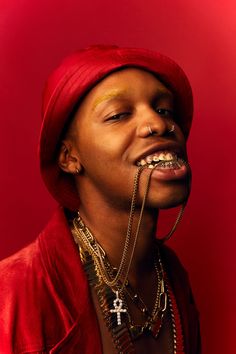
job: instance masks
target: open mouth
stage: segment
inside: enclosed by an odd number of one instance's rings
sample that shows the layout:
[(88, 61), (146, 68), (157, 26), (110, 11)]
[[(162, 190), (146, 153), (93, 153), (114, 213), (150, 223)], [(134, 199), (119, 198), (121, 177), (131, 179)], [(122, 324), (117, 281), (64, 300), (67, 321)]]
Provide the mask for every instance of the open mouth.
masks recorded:
[(141, 159), (136, 162), (136, 165), (140, 167), (141, 166), (146, 167), (152, 169), (154, 168), (159, 169), (179, 169), (184, 165), (186, 165), (186, 163), (182, 158), (178, 157), (176, 153), (171, 151), (159, 151), (145, 157)]

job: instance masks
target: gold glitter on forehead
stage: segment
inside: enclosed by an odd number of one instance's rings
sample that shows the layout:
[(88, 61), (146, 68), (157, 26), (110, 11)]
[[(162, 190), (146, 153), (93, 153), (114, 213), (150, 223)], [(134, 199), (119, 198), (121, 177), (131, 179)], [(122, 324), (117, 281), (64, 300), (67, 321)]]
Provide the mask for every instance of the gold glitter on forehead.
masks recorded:
[(93, 105), (92, 110), (94, 110), (96, 109), (98, 105), (105, 101), (109, 101), (118, 98), (124, 98), (125, 94), (127, 94), (127, 90), (113, 90), (101, 96), (96, 99)]

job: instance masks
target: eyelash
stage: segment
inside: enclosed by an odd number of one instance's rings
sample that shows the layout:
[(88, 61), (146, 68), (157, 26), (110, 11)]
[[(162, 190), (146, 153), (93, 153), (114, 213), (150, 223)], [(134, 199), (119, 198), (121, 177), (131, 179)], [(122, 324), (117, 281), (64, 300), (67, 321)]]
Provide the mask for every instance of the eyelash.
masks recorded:
[(169, 116), (173, 117), (174, 113), (172, 110), (163, 108), (157, 108), (156, 111), (158, 114), (166, 116), (167, 117), (171, 117)]
[(126, 116), (130, 114), (129, 112), (120, 112), (122, 113), (118, 113), (107, 118), (106, 121), (112, 121), (110, 120), (118, 121), (122, 119), (122, 116)]
[[(118, 121), (123, 119), (121, 118), (124, 118), (131, 114), (130, 112), (120, 112), (122, 113), (118, 113), (107, 118), (106, 121)], [(163, 108), (156, 108), (155, 110), (157, 114), (167, 117), (173, 117), (174, 113), (172, 110)]]

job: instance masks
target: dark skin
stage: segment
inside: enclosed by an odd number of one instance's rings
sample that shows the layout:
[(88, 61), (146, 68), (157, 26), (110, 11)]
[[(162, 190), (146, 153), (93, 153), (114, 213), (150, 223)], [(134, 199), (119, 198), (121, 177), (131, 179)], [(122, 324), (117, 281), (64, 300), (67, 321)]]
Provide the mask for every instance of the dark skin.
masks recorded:
[[(106, 252), (112, 265), (119, 266), (124, 244), (127, 227), (134, 177), (137, 170), (137, 162), (140, 158), (156, 151), (173, 151), (186, 160), (186, 149), (185, 140), (180, 128), (175, 122), (174, 101), (172, 93), (152, 74), (145, 71), (133, 68), (128, 68), (110, 75), (94, 87), (83, 100), (62, 143), (59, 156), (59, 165), (66, 172), (74, 175), (80, 200), (80, 213), (84, 221)], [(187, 167), (184, 173), (178, 175), (178, 171), (166, 175), (162, 173), (153, 173), (138, 240), (128, 277), (132, 286), (142, 298), (149, 309), (152, 309), (155, 299), (156, 287), (156, 276), (154, 268), (154, 255), (152, 251), (155, 240), (158, 210), (162, 208), (169, 208), (179, 205), (187, 200), (190, 189), (190, 171)], [(166, 323), (159, 339), (155, 340), (150, 336), (143, 336), (136, 343), (138, 353), (168, 353), (168, 344), (170, 337), (170, 326)], [(104, 325), (94, 293), (93, 298), (99, 321), (103, 346), (103, 354), (111, 354), (116, 353), (109, 333)], [(137, 206), (134, 221), (134, 227), (139, 219), (140, 206), (144, 195), (147, 177), (151, 170), (145, 169), (141, 175), (139, 186)], [(142, 320), (140, 313), (134, 305), (128, 302), (131, 317), (138, 323)], [(155, 135), (150, 135), (147, 125), (151, 127)], [(174, 123), (176, 128), (173, 134), (169, 132)]]

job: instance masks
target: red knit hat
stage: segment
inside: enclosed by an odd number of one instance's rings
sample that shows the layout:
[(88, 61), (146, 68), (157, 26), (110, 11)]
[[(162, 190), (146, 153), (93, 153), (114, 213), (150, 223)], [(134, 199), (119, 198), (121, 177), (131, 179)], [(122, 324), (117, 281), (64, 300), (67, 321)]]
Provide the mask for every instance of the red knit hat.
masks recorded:
[(120, 48), (116, 46), (93, 46), (77, 52), (63, 61), (61, 65), (52, 73), (47, 82), (43, 100), (43, 120), (41, 132), (39, 148), (41, 173), (44, 181), (49, 191), (60, 204), (72, 210), (77, 210), (79, 205), (79, 199), (75, 186), (73, 176), (62, 171), (59, 167), (57, 161), (57, 154), (61, 138), (73, 111), (78, 103), (85, 95), (92, 88), (105, 77), (120, 68), (133, 67), (144, 69), (153, 73), (171, 90), (175, 97), (177, 113), (177, 121), (187, 139), (191, 125), (193, 109), (192, 92), (188, 79), (182, 70), (177, 64), (167, 57), (158, 53), (146, 49), (128, 48)]

